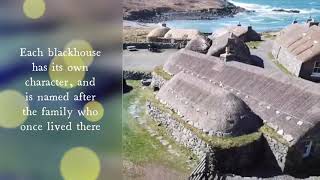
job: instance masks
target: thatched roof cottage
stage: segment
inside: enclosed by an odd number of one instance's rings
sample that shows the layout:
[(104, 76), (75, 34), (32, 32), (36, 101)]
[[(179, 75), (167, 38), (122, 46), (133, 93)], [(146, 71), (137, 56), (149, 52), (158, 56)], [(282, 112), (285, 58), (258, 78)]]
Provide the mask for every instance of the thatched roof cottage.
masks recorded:
[(217, 37), (222, 36), (225, 34), (230, 33), (232, 33), (243, 41), (245, 42), (254, 41), (260, 41), (261, 39), (261, 35), (254, 30), (253, 30), (252, 26), (243, 26), (240, 24), (236, 26), (230, 26), (219, 29), (212, 33), (212, 34), (210, 37), (213, 39)]
[(147, 41), (150, 42), (170, 42), (175, 43), (173, 42), (189, 41), (194, 38), (199, 37), (197, 36), (201, 35), (200, 31), (195, 29), (171, 29), (163, 25), (164, 26), (155, 29), (150, 32), (147, 36)]
[(196, 127), (207, 132), (211, 132), (220, 136), (238, 136), (251, 133), (256, 132), (262, 123), (261, 119), (252, 112), (245, 102), (233, 94), (220, 88), (215, 88), (206, 82), (192, 75), (181, 72), (175, 76), (161, 88), (157, 95), (158, 98), (166, 102), (168, 106), (173, 108), (177, 112), (185, 117)]
[(305, 24), (293, 24), (281, 31), (279, 35), (275, 41), (273, 46), (272, 53), (276, 60), (281, 64), (289, 71), (294, 75), (309, 80), (316, 81), (320, 81), (320, 30), (319, 23), (314, 22), (310, 22)]
[[(274, 134), (264, 133), (266, 139), (268, 143), (268, 147), (272, 152), (275, 159), (278, 165), (282, 170), (287, 171), (291, 168), (300, 169), (296, 167), (309, 167), (317, 163), (311, 165), (307, 163), (316, 161), (320, 154), (319, 144), (320, 126), (320, 88), (317, 84), (293, 77), (289, 77), (278, 71), (270, 71), (238, 62), (222, 63), (218, 58), (187, 50), (181, 50), (168, 60), (162, 69), (170, 74), (179, 77), (171, 79), (158, 96), (169, 104), (172, 108), (185, 113), (184, 115), (191, 119), (215, 130), (221, 130), (219, 125), (209, 118), (205, 118), (206, 112), (218, 113), (222, 112), (222, 118), (225, 110), (223, 104), (218, 110), (210, 109), (216, 105), (209, 104), (224, 99), (220, 96), (216, 96), (217, 92), (224, 92), (225, 98), (230, 93), (234, 95), (231, 102), (240, 105), (230, 109), (227, 106), (226, 110), (237, 115), (248, 113), (246, 109), (246, 105), (251, 109), (253, 113), (260, 117), (266, 125), (274, 131)], [(195, 104), (184, 104), (165, 94), (169, 94), (173, 90), (178, 97), (189, 103), (195, 102)], [(207, 83), (201, 83), (189, 76), (195, 77)], [(182, 76), (189, 78), (192, 85), (186, 81)], [(203, 113), (202, 119), (197, 116), (196, 113)], [(233, 111), (236, 109), (240, 110), (238, 114)], [(205, 97), (209, 97), (210, 101), (205, 101)], [(196, 107), (194, 111), (188, 106)], [(225, 99), (228, 105), (230, 99)], [(203, 102), (207, 104), (207, 107), (203, 106)], [(251, 119), (250, 122), (257, 122)], [(196, 95), (192, 94), (192, 89)], [(197, 107), (201, 107), (198, 112)], [(181, 72), (186, 74), (180, 75)], [(174, 84), (178, 84), (177, 88)]]
[(170, 29), (170, 28), (162, 26), (163, 27), (159, 27), (152, 30), (147, 36), (147, 41), (150, 42), (154, 42), (161, 41), (161, 37), (162, 39), (165, 35)]
[(212, 44), (212, 40), (207, 37), (203, 35), (200, 35), (188, 42), (185, 48), (186, 49), (201, 53), (205, 54), (207, 53), (209, 48), (210, 48)]
[(225, 61), (237, 61), (242, 62), (248, 64), (254, 64), (252, 61), (250, 51), (248, 47), (240, 38), (236, 36), (232, 33), (227, 33), (220, 36), (218, 36), (212, 39), (212, 44), (207, 53), (207, 55), (211, 56), (220, 57)]

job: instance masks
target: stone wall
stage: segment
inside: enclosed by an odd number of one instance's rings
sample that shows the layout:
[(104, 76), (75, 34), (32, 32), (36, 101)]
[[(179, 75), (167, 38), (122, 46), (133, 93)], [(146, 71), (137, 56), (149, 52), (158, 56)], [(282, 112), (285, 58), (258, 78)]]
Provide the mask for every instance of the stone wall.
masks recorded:
[(151, 118), (152, 117), (156, 122), (161, 123), (161, 124), (177, 142), (192, 150), (194, 154), (201, 158), (208, 152), (210, 152), (210, 146), (202, 140), (195, 135), (192, 131), (184, 127), (184, 125), (175, 120), (170, 114), (162, 111), (151, 103), (147, 101), (147, 112)]
[(136, 80), (147, 79), (151, 79), (152, 77), (152, 76), (151, 72), (138, 71), (134, 71), (124, 70), (123, 73), (123, 78), (126, 80)]
[(153, 87), (155, 89), (159, 89), (165, 84), (167, 80), (166, 80), (162, 77), (154, 72), (152, 72), (152, 78), (151, 87)]
[(240, 171), (245, 168), (254, 165), (259, 155), (263, 155), (262, 137), (253, 142), (240, 147), (234, 147), (227, 149), (222, 149), (217, 147), (213, 147), (202, 139), (197, 136), (193, 131), (188, 128), (184, 126), (184, 124), (178, 121), (173, 117), (171, 113), (166, 112), (162, 110), (150, 102), (147, 102), (147, 106), (146, 110), (150, 117), (163, 126), (168, 132), (175, 140), (177, 142), (192, 150), (194, 154), (201, 158), (208, 152), (213, 153), (217, 161), (218, 167), (225, 171), (236, 172)]
[(155, 45), (157, 48), (162, 49), (177, 49), (178, 47), (178, 43), (164, 43), (160, 42), (154, 43), (146, 42), (142, 42), (140, 43), (124, 43), (123, 45), (123, 49), (126, 49), (128, 45), (129, 46), (134, 46), (138, 49), (148, 49), (151, 44)]
[[(244, 177), (238, 176), (228, 175), (223, 177), (224, 180), (303, 180), (300, 178), (296, 178), (291, 176), (285, 175), (278, 176), (266, 178), (250, 177)], [(320, 177), (308, 177), (310, 178), (306, 178), (305, 180), (319, 180)]]
[[(289, 148), (287, 145), (283, 144), (280, 142), (276, 140), (264, 133), (263, 135), (265, 138), (267, 142), (266, 143), (265, 148), (270, 148), (271, 151), (274, 157), (273, 157), (277, 162), (278, 166), (280, 167), (282, 171), (284, 171), (286, 160), (287, 155)], [(269, 155), (265, 154), (266, 155), (267, 159), (271, 160), (272, 157), (267, 157)]]

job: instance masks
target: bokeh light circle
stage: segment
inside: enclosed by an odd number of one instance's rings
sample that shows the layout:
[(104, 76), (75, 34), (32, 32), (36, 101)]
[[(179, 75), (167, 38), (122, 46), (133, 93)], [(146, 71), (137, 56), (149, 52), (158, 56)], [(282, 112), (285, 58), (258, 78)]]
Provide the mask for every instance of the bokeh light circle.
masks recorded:
[(75, 147), (77, 148), (73, 148), (65, 153), (61, 161), (60, 166), (60, 170), (61, 174), (64, 179), (65, 180), (95, 180), (99, 177), (101, 167), (100, 166), (100, 161), (98, 157), (95, 152), (90, 149), (83, 147)]
[(89, 115), (87, 114), (84, 116), (87, 120), (91, 122), (95, 122), (99, 121), (103, 118), (104, 114), (104, 108), (102, 104), (96, 101), (91, 101), (86, 104), (85, 105), (83, 110), (86, 111), (88, 110), (97, 112), (97, 114), (89, 114)]
[[(64, 50), (66, 51), (69, 47), (72, 51), (75, 47), (77, 50), (78, 51), (84, 51), (93, 52), (93, 50), (92, 46), (88, 41), (84, 40), (73, 40), (69, 42), (68, 42), (65, 47)], [(91, 65), (94, 59), (94, 57), (92, 56), (81, 56), (81, 58), (86, 65), (89, 66)], [(66, 59), (71, 58), (69, 57), (65, 57)]]
[[(51, 80), (58, 81), (67, 81), (67, 83), (62, 85), (60, 84), (59, 83), (59, 87), (67, 89), (70, 89), (75, 87), (78, 85), (78, 81), (82, 81), (84, 79), (86, 72), (86, 71), (82, 68), (87, 67), (83, 62), (80, 57), (76, 57), (74, 56), (67, 59), (61, 56), (57, 57), (54, 57), (50, 64), (49, 69), (49, 75), (51, 79)], [(57, 66), (58, 66), (62, 67), (63, 71), (57, 71)], [(70, 71), (68, 71), (68, 67), (71, 67)]]
[(0, 93), (0, 112), (1, 116), (0, 121), (0, 127), (5, 128), (16, 128), (24, 123), (27, 119), (27, 115), (23, 115), (23, 108), (24, 110), (27, 106), (28, 108), (28, 104), (25, 100), (25, 97), (19, 92), (15, 90), (6, 90), (1, 92)]
[(33, 19), (37, 19), (43, 16), (46, 10), (46, 4), (44, 0), (25, 0), (23, 6), (23, 11), (26, 17)]

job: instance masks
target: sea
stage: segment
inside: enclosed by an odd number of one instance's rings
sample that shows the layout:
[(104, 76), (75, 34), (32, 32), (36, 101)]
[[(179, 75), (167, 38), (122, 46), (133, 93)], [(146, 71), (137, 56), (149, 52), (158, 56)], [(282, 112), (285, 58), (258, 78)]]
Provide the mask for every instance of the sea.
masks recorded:
[[(301, 23), (306, 21), (310, 16), (316, 20), (320, 21), (320, 0), (233, 0), (229, 2), (241, 7), (254, 12), (246, 12), (240, 13), (232, 17), (228, 17), (222, 18), (215, 20), (175, 20), (166, 22), (168, 27), (177, 28), (195, 28), (203, 32), (211, 33), (217, 29), (225, 26), (236, 25), (239, 23), (246, 26), (251, 25), (256, 31), (260, 32), (273, 31), (277, 31), (292, 23), (295, 19), (296, 20)], [(272, 11), (276, 9), (295, 10), (301, 11), (299, 13), (294, 13), (278, 12)]]

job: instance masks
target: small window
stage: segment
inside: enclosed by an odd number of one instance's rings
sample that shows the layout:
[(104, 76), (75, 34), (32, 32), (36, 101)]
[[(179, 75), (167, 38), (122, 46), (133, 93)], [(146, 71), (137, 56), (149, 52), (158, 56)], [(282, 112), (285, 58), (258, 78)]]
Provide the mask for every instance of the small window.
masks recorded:
[(310, 141), (306, 141), (305, 143), (304, 150), (303, 158), (306, 158), (310, 156), (312, 146), (313, 142), (309, 140)]
[(318, 62), (315, 62), (313, 72), (313, 74), (320, 74), (320, 61), (316, 61)]

